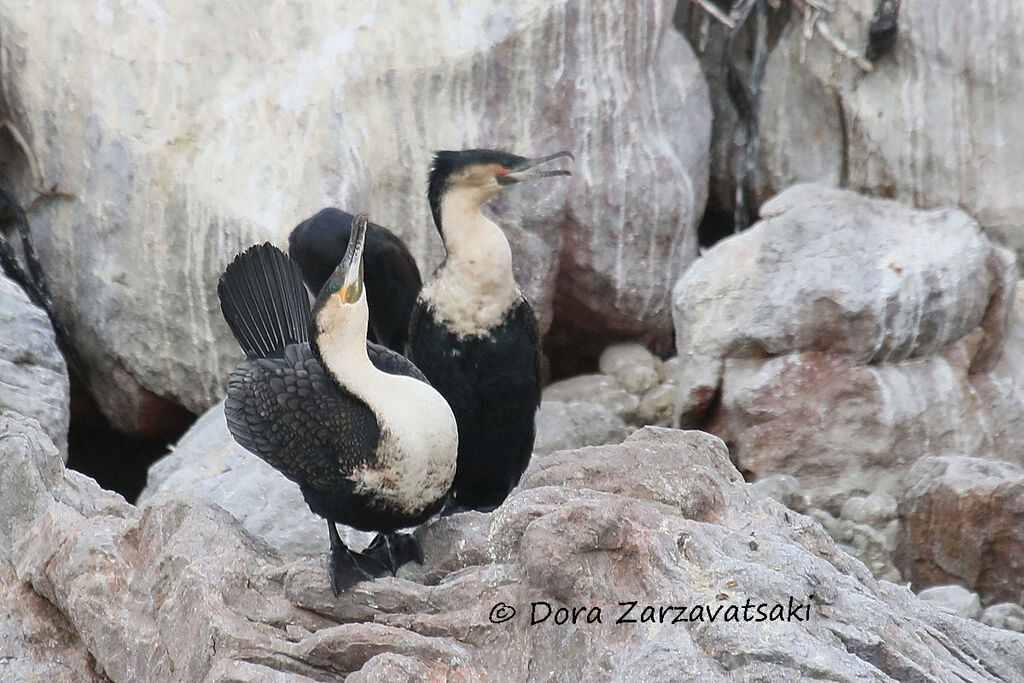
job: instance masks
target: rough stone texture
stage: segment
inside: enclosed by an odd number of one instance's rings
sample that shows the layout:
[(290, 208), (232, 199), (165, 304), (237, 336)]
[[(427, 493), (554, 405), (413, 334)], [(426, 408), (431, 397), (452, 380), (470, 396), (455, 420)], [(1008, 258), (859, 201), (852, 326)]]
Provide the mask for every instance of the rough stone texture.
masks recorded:
[(970, 376), (972, 386), (978, 395), (979, 403), (984, 406), (988, 419), (987, 431), (992, 440), (992, 449), (998, 458), (1024, 465), (1024, 455), (1020, 447), (1024, 440), (1024, 284), (1018, 283), (1014, 291), (1013, 306), (1008, 323), (1003, 352), (990, 372), (974, 374)]
[(647, 348), (640, 344), (634, 343), (612, 344), (602, 352), (599, 358), (598, 367), (601, 373), (614, 377), (630, 393), (641, 395), (653, 388), (659, 381), (658, 366), (660, 362)]
[(983, 624), (997, 628), (1001, 628), (1024, 633), (1024, 607), (1014, 603), (998, 603), (985, 609), (980, 619)]
[(610, 376), (598, 374), (578, 376), (552, 383), (543, 389), (541, 402), (567, 402), (584, 401), (602, 406), (623, 420), (631, 423), (635, 421), (640, 401), (638, 397), (626, 391), (617, 380)]
[(674, 383), (666, 383), (656, 385), (643, 395), (637, 408), (637, 423), (643, 425), (672, 426), (674, 419), (676, 399), (678, 388)]
[(802, 185), (791, 188), (762, 206), (763, 220), (744, 233), (718, 243), (688, 270), (673, 291), (680, 364), (677, 416), (683, 426), (705, 425), (729, 443), (737, 466), (751, 479), (778, 473), (795, 475), (813, 494), (811, 503), (838, 515), (845, 498), (877, 491), (898, 498), (900, 477), (918, 457), (943, 452), (993, 456), (1007, 453), (995, 451), (991, 417), (972, 386), (971, 375), (986, 373), (996, 365), (1006, 334), (1017, 273), (1010, 253), (993, 245), (966, 214), (957, 210), (917, 211), (890, 201), (874, 200), (820, 186)]
[(54, 333), (46, 314), (32, 303), (17, 284), (0, 274), (0, 410), (11, 410), (39, 421), (49, 437), (57, 446), (65, 463), (67, 459), (67, 438), (70, 419), (70, 385), (65, 361), (57, 346)]
[[(767, 62), (761, 111), (763, 178), (768, 195), (795, 182), (814, 181), (853, 188), (875, 195), (893, 197), (924, 207), (960, 206), (978, 220), (987, 233), (1021, 253), (1024, 248), (1024, 166), (1024, 120), (1019, 114), (1024, 108), (1024, 3), (1001, 0), (979, 0), (968, 4), (954, 0), (902, 0), (899, 16), (899, 34), (892, 52), (875, 64), (875, 70), (867, 74), (836, 53), (819, 35), (805, 42), (798, 12)], [(858, 50), (863, 48), (875, 0), (844, 0), (830, 20), (834, 32)]]
[[(3, 132), (3, 149), (15, 155), (5, 166), (5, 184), (21, 188), (27, 205), (33, 185), (63, 193), (41, 200), (32, 216), (38, 248), (59, 305), (91, 370), (88, 378), (107, 417), (131, 432), (151, 424), (158, 396), (200, 413), (215, 402), (239, 353), (217, 311), (215, 280), (234, 254), (257, 239), (283, 242), (290, 227), (326, 204), (367, 211), (405, 237), (426, 273), (440, 260), (440, 246), (425, 200), (423, 179), (432, 150), (473, 146), (505, 147), (530, 155), (570, 148), (577, 156), (572, 179), (511, 189), (493, 209), (510, 233), (519, 278), (547, 325), (556, 307), (564, 329), (586, 325), (601, 348), (610, 336), (668, 342), (671, 329), (664, 283), (673, 281), (695, 255), (697, 222), (706, 194), (710, 112), (704, 78), (688, 44), (670, 26), (674, 2), (594, 5), (577, 0), (481, 3), (420, 2), (412, 16), (405, 5), (285, 1), (242, 15), (221, 3), (198, 0), (168, 4), (76, 4), (15, 0), (0, 7), (5, 58), (0, 66), (1, 109), (27, 143), (28, 157)], [(132, 40), (109, 41), (112, 30)]]
[[(814, 521), (750, 493), (719, 440), (701, 433), (647, 428), (620, 445), (560, 452), (534, 462), (517, 491), (492, 515), (456, 515), (422, 530), (428, 556), (421, 575), (437, 572), (436, 557), (450, 564), (437, 580), (420, 584), (414, 574), (362, 583), (335, 599), (330, 594), (322, 564), (311, 557), (286, 563), (224, 512), (198, 502), (167, 501), (140, 511), (64, 467), (38, 428), (18, 417), (0, 417), (0, 445), (12, 494), (0, 497), (0, 560), (13, 563), (18, 577), (65, 614), (100, 667), (114, 680), (322, 680), (359, 672), (356, 680), (538, 680), (663, 680), (680, 677), (680, 662), (686, 662), (686, 680), (1012, 680), (1024, 667), (1024, 636), (961, 619), (919, 600), (904, 588), (875, 580), (863, 565), (841, 552)], [(621, 601), (636, 599), (639, 618), (644, 604), (696, 606), (715, 611), (716, 619), (684, 624), (615, 623)], [(725, 622), (728, 607), (739, 619), (744, 601), (789, 604), (790, 597), (806, 607), (807, 621)], [(602, 607), (602, 623), (528, 625), (532, 601), (549, 601), (553, 607)], [(519, 615), (504, 624), (491, 623), (498, 603), (516, 607)], [(473, 548), (451, 548), (460, 538)]]
[(95, 672), (91, 657), (65, 616), (26, 585), (16, 580), (13, 569), (6, 562), (0, 562), (0, 681), (48, 681), (55, 683), (99, 682), (106, 680)]
[(768, 497), (793, 510), (800, 513), (806, 513), (809, 506), (807, 495), (797, 479), (789, 475), (780, 474), (769, 476), (752, 483), (751, 488), (756, 494)]
[(843, 505), (839, 515), (844, 519), (857, 523), (867, 524), (877, 528), (885, 527), (897, 519), (897, 499), (885, 494), (876, 492), (864, 497), (851, 497)]
[(588, 446), (618, 443), (627, 437), (631, 430), (621, 417), (602, 404), (585, 401), (543, 401), (536, 417), (537, 435), (534, 446), (534, 456), (544, 456), (557, 450), (572, 449)]
[(897, 561), (902, 574), (917, 590), (929, 586), (954, 583), (962, 584), (979, 593), (984, 604), (1019, 600), (1024, 585), (1024, 468), (1008, 463), (956, 456), (921, 458), (907, 474), (907, 486), (899, 505), (900, 526), (897, 544)]
[(927, 588), (919, 593), (918, 597), (929, 602), (948, 608), (960, 616), (969, 619), (979, 619), (982, 615), (982, 606), (978, 595), (958, 585), (946, 585)]

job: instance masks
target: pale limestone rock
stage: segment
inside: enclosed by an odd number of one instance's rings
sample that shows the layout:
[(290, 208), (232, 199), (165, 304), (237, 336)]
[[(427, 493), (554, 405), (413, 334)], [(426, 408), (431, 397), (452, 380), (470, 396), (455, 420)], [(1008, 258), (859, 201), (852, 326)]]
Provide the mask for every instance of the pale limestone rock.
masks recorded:
[(11, 410), (39, 421), (49, 437), (58, 447), (65, 462), (67, 458), (68, 432), (70, 421), (70, 385), (65, 361), (57, 345), (54, 332), (45, 312), (33, 305), (24, 292), (15, 282), (0, 274), (0, 410)]
[[(791, 21), (768, 60), (761, 103), (762, 179), (764, 197), (797, 182), (818, 182), (855, 188), (870, 194), (895, 198), (924, 207), (959, 206), (976, 218), (988, 234), (1019, 252), (1024, 250), (1024, 168), (1024, 120), (1019, 114), (1024, 108), (1024, 3), (1001, 0), (903, 0), (900, 8), (898, 37), (891, 54), (878, 61), (868, 74), (835, 52), (819, 35), (806, 42), (799, 17)], [(845, 0), (832, 4), (839, 10), (828, 18), (834, 33), (856, 49), (862, 49), (876, 0)]]
[(584, 402), (597, 404), (603, 406), (626, 422), (635, 422), (640, 399), (627, 391), (612, 377), (600, 374), (589, 375), (580, 375), (553, 383), (544, 388), (542, 394), (542, 404), (547, 401), (568, 403), (575, 402)]
[(793, 510), (800, 513), (807, 513), (809, 503), (806, 492), (797, 479), (791, 475), (775, 474), (755, 481), (750, 485), (752, 491), (759, 495), (768, 497)]
[(738, 467), (754, 479), (781, 472), (796, 476), (811, 493), (812, 503), (837, 515), (847, 498), (876, 492), (899, 498), (901, 474), (919, 457), (946, 452), (1021, 458), (1009, 448), (1009, 439), (998, 440), (1002, 416), (979, 399), (975, 378), (997, 369), (1010, 325), (1017, 271), (1010, 253), (990, 243), (973, 220), (959, 210), (923, 211), (820, 186), (802, 185), (791, 188), (763, 205), (763, 220), (746, 232), (720, 242), (691, 267), (675, 286), (674, 301), (680, 364), (677, 418), (682, 425), (705, 425), (731, 443)]
[(958, 585), (946, 585), (942, 586), (933, 586), (922, 591), (917, 595), (921, 599), (949, 609), (963, 618), (979, 620), (982, 614), (982, 606), (978, 595)]
[(601, 354), (598, 364), (601, 373), (614, 377), (626, 390), (635, 395), (641, 396), (657, 384), (659, 380), (657, 369), (658, 359), (643, 345), (635, 343), (623, 343), (609, 346)]
[(425, 273), (440, 261), (441, 247), (424, 198), (424, 177), (433, 149), (499, 147), (534, 156), (568, 148), (576, 154), (573, 177), (509, 190), (490, 210), (510, 233), (518, 279), (547, 327), (553, 313), (555, 279), (562, 279), (558, 304), (566, 326), (583, 319), (602, 348), (612, 334), (667, 342), (671, 333), (666, 282), (672, 282), (696, 254), (695, 226), (705, 201), (710, 113), (704, 77), (686, 41), (671, 28), (672, 3), (589, 4), (574, 0), (485, 3), (428, 0), (412, 9), (400, 3), (281, 2), (250, 13), (207, 0), (158, 4), (106, 4), (13, 0), (0, 7), (5, 59), (0, 62), (5, 117), (23, 136), (29, 150), (6, 167), (29, 204), (31, 186), (61, 193), (39, 201), (32, 215), (38, 249), (58, 304), (89, 367), (88, 379), (107, 418), (129, 432), (156, 427), (160, 397), (199, 413), (215, 403), (240, 353), (218, 311), (214, 285), (227, 262), (246, 245), (268, 239), (282, 245), (290, 228), (326, 204), (366, 212), (404, 237)]
[(536, 428), (537, 432), (533, 452), (535, 456), (544, 456), (558, 450), (571, 449), (587, 446), (619, 443), (628, 436), (631, 430), (620, 416), (601, 403), (580, 400), (567, 402), (552, 400), (544, 400), (541, 405), (536, 416)]
[(1001, 628), (1018, 632), (1024, 633), (1024, 607), (1015, 603), (1006, 602), (993, 605), (985, 609), (980, 619), (983, 624), (997, 628)]
[(671, 383), (657, 384), (641, 397), (637, 410), (637, 422), (641, 425), (653, 425), (669, 427), (673, 424), (675, 407), (678, 388)]

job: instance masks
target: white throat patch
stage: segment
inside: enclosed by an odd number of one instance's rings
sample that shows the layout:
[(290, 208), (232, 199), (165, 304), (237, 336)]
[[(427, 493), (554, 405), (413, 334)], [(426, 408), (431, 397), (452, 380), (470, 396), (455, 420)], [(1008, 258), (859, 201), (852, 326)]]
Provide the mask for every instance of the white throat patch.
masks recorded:
[(438, 318), (460, 337), (482, 336), (501, 323), (507, 312), (523, 298), (513, 275), (511, 253), (507, 239), (499, 227), (482, 214), (472, 194), (452, 190), (442, 198), (441, 211), (447, 259), (431, 280), (424, 285), (419, 296), (420, 301), (429, 306)]

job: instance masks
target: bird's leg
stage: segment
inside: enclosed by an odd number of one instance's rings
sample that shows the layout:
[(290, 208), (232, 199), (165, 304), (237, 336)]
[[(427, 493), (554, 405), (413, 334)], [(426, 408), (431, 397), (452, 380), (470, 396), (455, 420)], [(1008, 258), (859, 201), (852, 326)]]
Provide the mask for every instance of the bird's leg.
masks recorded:
[(331, 549), (329, 561), (329, 570), (332, 590), (336, 598), (344, 590), (363, 580), (370, 580), (393, 573), (386, 564), (373, 556), (354, 552), (345, 545), (341, 540), (334, 522), (328, 520)]
[(407, 563), (414, 561), (420, 564), (424, 563), (421, 545), (414, 535), (389, 532), (387, 533), (379, 533), (365, 550), (363, 554), (371, 557), (389, 566), (394, 574), (398, 568)]

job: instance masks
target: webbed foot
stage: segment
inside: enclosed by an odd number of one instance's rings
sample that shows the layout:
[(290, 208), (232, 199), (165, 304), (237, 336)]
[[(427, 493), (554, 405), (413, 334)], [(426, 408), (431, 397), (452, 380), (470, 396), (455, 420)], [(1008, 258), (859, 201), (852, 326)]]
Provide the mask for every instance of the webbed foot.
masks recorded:
[(392, 532), (378, 534), (367, 548), (363, 551), (364, 555), (371, 557), (382, 563), (386, 564), (391, 570), (393, 575), (403, 565), (414, 561), (419, 564), (423, 564), (423, 555), (421, 545), (414, 535)]
[(354, 552), (341, 541), (333, 522), (328, 521), (329, 531), (331, 538), (331, 553), (329, 557), (328, 566), (332, 591), (336, 598), (343, 591), (360, 581), (369, 580), (393, 574), (389, 566), (375, 557), (362, 553)]

